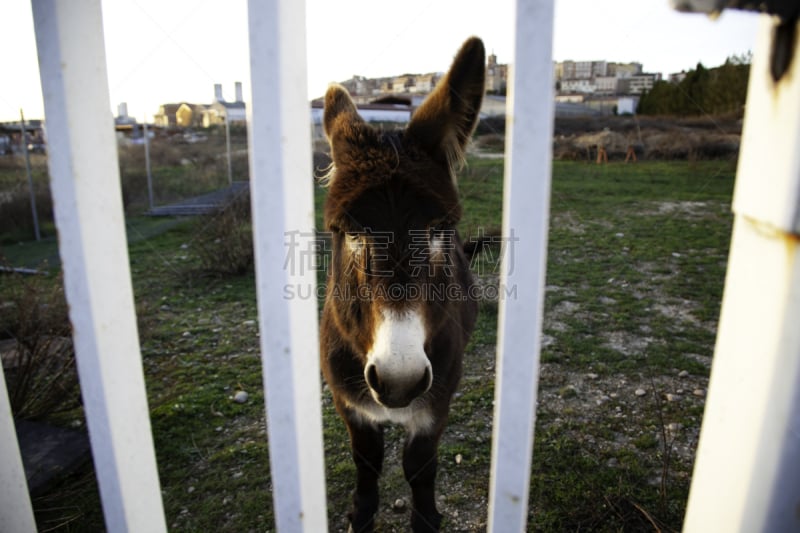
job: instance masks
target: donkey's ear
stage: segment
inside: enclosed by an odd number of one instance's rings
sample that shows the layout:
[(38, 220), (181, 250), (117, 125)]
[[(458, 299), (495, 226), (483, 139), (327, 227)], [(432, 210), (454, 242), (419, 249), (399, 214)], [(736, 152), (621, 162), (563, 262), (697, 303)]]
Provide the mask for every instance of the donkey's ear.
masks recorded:
[(351, 161), (353, 153), (358, 150), (359, 143), (363, 141), (364, 135), (371, 130), (358, 113), (357, 109), (348, 92), (343, 86), (336, 84), (331, 84), (325, 94), (324, 106), (323, 127), (331, 148), (331, 155), (335, 166), (341, 166)]
[(420, 142), (433, 157), (440, 158), (452, 168), (463, 162), (465, 147), (476, 125), (485, 88), (485, 50), (482, 41), (476, 37), (471, 37), (462, 46), (455, 58), (449, 71), (414, 114), (408, 128), (408, 133)]
[(343, 133), (342, 128), (350, 128), (354, 123), (363, 121), (358, 114), (356, 107), (351, 98), (347, 90), (342, 86), (338, 84), (331, 84), (326, 93), (324, 101), (324, 110), (323, 125), (325, 133), (330, 142), (337, 133)]

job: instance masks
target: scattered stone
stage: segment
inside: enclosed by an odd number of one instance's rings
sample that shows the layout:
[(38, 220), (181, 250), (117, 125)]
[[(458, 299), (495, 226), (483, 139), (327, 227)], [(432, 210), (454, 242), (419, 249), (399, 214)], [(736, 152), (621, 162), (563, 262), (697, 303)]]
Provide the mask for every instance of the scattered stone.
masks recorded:
[(684, 426), (680, 423), (675, 422), (668, 424), (667, 429), (668, 433), (674, 434), (681, 430)]
[(693, 391), (693, 395), (699, 397), (705, 397), (706, 393), (704, 389), (699, 388), (694, 390)]
[(197, 489), (193, 486), (189, 486), (187, 490), (187, 493), (191, 494), (192, 493)]
[(637, 397), (641, 397), (647, 394), (646, 390), (641, 388), (637, 388), (634, 393)]
[(589, 379), (594, 380), (599, 378), (599, 375), (595, 373), (588, 373), (587, 375), (586, 373), (586, 378)]
[(243, 326), (254, 326), (256, 323), (256, 321), (254, 320), (247, 320), (242, 323)]
[(184, 331), (182, 334), (183, 337), (186, 338), (190, 337), (192, 336), (191, 332), (187, 331)]
[(612, 457), (606, 463), (609, 468), (614, 468), (618, 466), (619, 464), (618, 458)]
[(689, 372), (685, 370), (683, 370), (679, 372), (678, 377), (683, 378), (685, 378), (689, 376)]
[(680, 400), (680, 397), (676, 394), (668, 393), (664, 396), (666, 396), (666, 400), (669, 402), (674, 402)]
[(460, 454), (456, 454), (455, 459), (455, 463), (458, 465), (460, 465), (463, 459), (463, 458), (462, 454), (458, 453)]
[(620, 238), (624, 237), (624, 233), (617, 233), (616, 232), (615, 237)]
[(239, 471), (241, 472), (235, 472), (232, 477), (234, 478), (232, 479), (237, 479), (242, 477), (244, 475), (243, 472)]
[(392, 506), (392, 510), (396, 512), (400, 512), (404, 510), (406, 505), (404, 500), (401, 498), (397, 498), (394, 502)]
[(236, 403), (242, 404), (247, 402), (249, 398), (249, 394), (245, 391), (239, 391), (235, 392), (233, 399)]

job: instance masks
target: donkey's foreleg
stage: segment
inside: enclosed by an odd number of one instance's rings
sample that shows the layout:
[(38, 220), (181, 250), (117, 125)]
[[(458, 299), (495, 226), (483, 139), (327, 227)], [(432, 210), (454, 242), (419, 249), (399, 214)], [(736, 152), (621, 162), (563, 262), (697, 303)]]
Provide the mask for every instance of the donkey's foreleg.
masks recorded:
[(437, 464), (437, 452), (439, 435), (428, 436), (418, 435), (409, 438), (404, 449), (403, 466), (405, 477), (411, 487), (413, 503), (411, 523), (413, 533), (439, 531), (442, 515), (437, 511), (435, 501), (435, 483)]
[(384, 454), (384, 444), (382, 428), (375, 426), (348, 422), (348, 428), (350, 433), (352, 454), (357, 470), (357, 479), (356, 486), (353, 496), (353, 508), (349, 516), (351, 527), (355, 533), (373, 532), (374, 528), (374, 517), (378, 510), (378, 479), (381, 473)]

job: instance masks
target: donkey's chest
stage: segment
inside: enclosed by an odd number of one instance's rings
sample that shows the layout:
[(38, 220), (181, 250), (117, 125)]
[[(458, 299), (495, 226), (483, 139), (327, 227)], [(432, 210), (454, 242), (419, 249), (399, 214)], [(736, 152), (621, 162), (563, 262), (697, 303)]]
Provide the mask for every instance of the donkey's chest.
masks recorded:
[(388, 408), (373, 401), (368, 401), (351, 407), (362, 422), (378, 425), (390, 423), (402, 426), (412, 435), (430, 432), (434, 424), (434, 417), (429, 407), (423, 402), (416, 400), (407, 407), (401, 408)]

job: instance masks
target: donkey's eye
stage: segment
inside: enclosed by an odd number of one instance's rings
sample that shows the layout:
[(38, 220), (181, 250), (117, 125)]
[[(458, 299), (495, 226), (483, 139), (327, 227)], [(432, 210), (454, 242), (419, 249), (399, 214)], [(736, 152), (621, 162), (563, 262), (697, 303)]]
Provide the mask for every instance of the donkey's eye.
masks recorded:
[(356, 253), (360, 251), (363, 245), (363, 234), (357, 233), (345, 233), (345, 241), (347, 246), (352, 252)]
[(446, 231), (444, 222), (433, 222), (429, 227), (429, 240), (433, 240), (438, 238), (442, 238), (444, 232)]

